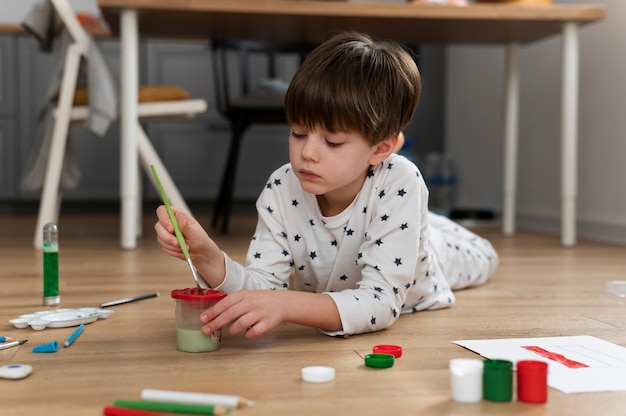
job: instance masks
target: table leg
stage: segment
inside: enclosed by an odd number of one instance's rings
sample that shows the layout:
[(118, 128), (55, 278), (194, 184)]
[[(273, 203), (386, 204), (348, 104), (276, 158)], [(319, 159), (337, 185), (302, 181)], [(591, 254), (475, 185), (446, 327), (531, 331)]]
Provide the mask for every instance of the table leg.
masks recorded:
[(120, 164), (121, 236), (121, 248), (131, 250), (136, 249), (137, 237), (138, 191), (138, 153), (136, 131), (136, 127), (138, 120), (138, 98), (137, 94), (138, 88), (138, 44), (137, 11), (132, 9), (122, 9), (120, 19), (121, 57), (121, 83), (120, 87), (121, 107), (120, 123), (121, 127)]
[(561, 226), (561, 242), (564, 247), (572, 247), (576, 245), (576, 210), (577, 188), (578, 106), (579, 52), (578, 24), (574, 22), (568, 22), (563, 25), (562, 40), (562, 80), (561, 103), (562, 107), (561, 130), (561, 147), (562, 151), (561, 160), (562, 167), (561, 178), (562, 215)]
[(503, 216), (502, 231), (504, 235), (510, 236), (515, 233), (515, 209), (517, 170), (518, 134), (519, 102), (519, 78), (518, 55), (518, 44), (514, 43), (510, 43), (507, 47), (506, 72), (505, 99), (505, 121), (503, 191)]

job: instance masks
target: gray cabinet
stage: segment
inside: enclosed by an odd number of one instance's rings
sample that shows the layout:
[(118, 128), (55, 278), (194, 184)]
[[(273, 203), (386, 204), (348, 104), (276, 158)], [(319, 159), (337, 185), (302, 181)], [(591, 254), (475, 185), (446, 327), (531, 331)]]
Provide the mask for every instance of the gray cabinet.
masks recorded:
[(14, 123), (10, 120), (0, 118), (0, 198), (9, 198), (16, 194), (16, 187), (15, 168), (17, 164), (14, 159), (14, 140), (15, 134)]
[(8, 36), (6, 37), (0, 37), (0, 198), (5, 198), (10, 197), (15, 194), (15, 169), (18, 163), (15, 159), (15, 151), (17, 130), (15, 120), (15, 92), (13, 83), (16, 68), (15, 61), (15, 42), (16, 40), (14, 36)]

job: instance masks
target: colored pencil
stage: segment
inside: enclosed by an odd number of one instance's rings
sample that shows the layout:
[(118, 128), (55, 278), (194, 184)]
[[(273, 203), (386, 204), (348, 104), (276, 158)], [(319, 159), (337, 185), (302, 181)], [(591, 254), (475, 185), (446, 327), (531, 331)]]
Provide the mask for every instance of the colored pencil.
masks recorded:
[(15, 341), (16, 339), (12, 337), (2, 336), (0, 336), (0, 342), (6, 342)]
[(254, 405), (253, 401), (234, 395), (228, 395), (201, 393), (185, 392), (150, 389), (143, 389), (141, 395), (141, 399), (149, 401), (161, 401), (193, 404), (220, 405), (229, 408), (242, 408)]
[(69, 347), (75, 340), (84, 330), (85, 326), (84, 324), (81, 324), (68, 338), (64, 343), (64, 347)]
[(227, 409), (222, 406), (207, 405), (167, 402), (159, 402), (135, 400), (115, 400), (113, 404), (114, 406), (142, 410), (161, 412), (182, 413), (204, 415), (223, 415), (227, 414)]
[(167, 415), (166, 413), (145, 411), (143, 410), (132, 409), (120, 407), (110, 406), (106, 406), (103, 410), (103, 415), (106, 416), (163, 416)]

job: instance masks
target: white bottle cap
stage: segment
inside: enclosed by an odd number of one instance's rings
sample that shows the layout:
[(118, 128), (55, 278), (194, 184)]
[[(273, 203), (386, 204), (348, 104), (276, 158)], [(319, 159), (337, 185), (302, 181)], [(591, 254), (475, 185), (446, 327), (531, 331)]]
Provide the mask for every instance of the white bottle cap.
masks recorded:
[(335, 369), (331, 367), (323, 366), (311, 366), (302, 368), (301, 372), (301, 376), (303, 380), (308, 382), (319, 383), (328, 382), (334, 380), (335, 376)]

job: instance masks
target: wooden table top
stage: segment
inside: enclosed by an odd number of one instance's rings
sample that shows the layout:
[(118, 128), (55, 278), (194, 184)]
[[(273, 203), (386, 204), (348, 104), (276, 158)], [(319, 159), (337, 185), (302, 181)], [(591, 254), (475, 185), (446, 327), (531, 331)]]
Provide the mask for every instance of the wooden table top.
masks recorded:
[(413, 3), (390, 3), (278, 0), (98, 0), (98, 4), (114, 33), (119, 33), (119, 9), (124, 8), (134, 8), (142, 11), (139, 15), (139, 31), (142, 36), (187, 39), (208, 39), (218, 37), (319, 41), (330, 31), (341, 29), (353, 29), (369, 33), (376, 37), (393, 39), (401, 42), (442, 44), (447, 43), (472, 44), (528, 43), (560, 33), (564, 22), (571, 21), (586, 23), (602, 20), (605, 16), (605, 7), (598, 5), (567, 5), (535, 6), (484, 4), (474, 4), (464, 7), (441, 6), (435, 4)]

